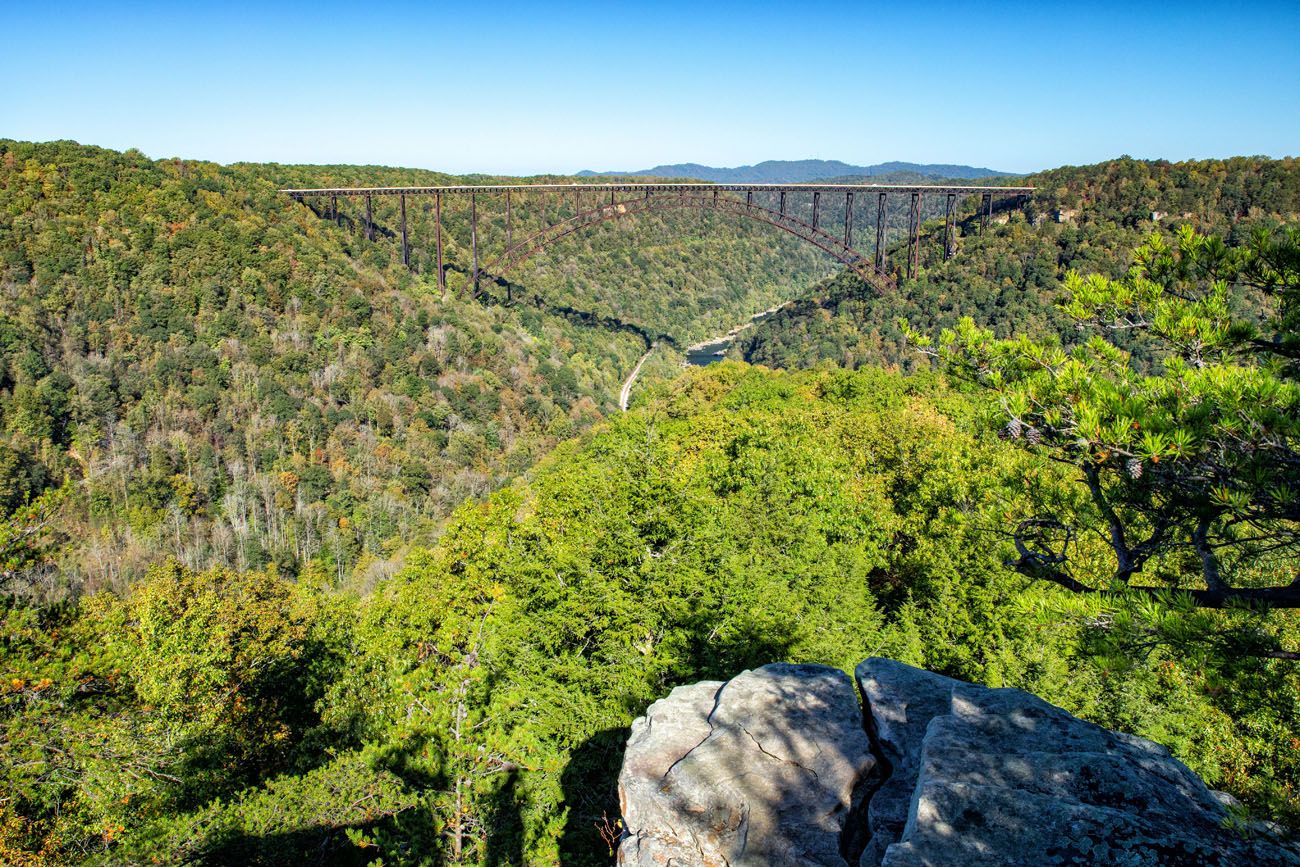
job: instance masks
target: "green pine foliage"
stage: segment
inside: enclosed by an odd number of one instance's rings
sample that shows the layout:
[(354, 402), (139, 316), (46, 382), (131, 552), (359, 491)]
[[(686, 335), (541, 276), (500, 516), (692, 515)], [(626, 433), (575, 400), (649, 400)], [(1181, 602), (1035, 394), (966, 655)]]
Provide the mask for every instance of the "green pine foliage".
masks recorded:
[[(1183, 226), (1173, 245), (1157, 234), (1136, 251), (1134, 267), (1120, 280), (1069, 272), (1062, 312), (1092, 335), (1068, 348), (1028, 336), (1000, 340), (967, 317), (934, 339), (903, 326), (911, 341), (956, 377), (996, 395), (1001, 436), (1075, 470), (1090, 502), (1092, 515), (1064, 514), (1049, 504), (1015, 528), (1018, 570), (1094, 599), (1088, 607), (1112, 610), (1097, 620), (1096, 638), (1114, 652), (1164, 641), (1194, 653), (1298, 655), (1252, 623), (1251, 606), (1300, 607), (1300, 587), (1295, 566), (1300, 548), (1300, 388), (1296, 378), (1296, 288), (1300, 283), (1300, 239), (1293, 230), (1256, 233), (1248, 244), (1235, 248)], [(1101, 565), (1076, 556), (1075, 538), (1100, 527), (1111, 551)], [(1249, 287), (1261, 294), (1266, 314), (1248, 320), (1234, 315), (1231, 300)], [(1147, 348), (1160, 361), (1151, 369), (1139, 368), (1117, 344), (1116, 335)], [(1198, 614), (1197, 607), (1236, 609), (1241, 627), (1227, 629), (1228, 620)]]

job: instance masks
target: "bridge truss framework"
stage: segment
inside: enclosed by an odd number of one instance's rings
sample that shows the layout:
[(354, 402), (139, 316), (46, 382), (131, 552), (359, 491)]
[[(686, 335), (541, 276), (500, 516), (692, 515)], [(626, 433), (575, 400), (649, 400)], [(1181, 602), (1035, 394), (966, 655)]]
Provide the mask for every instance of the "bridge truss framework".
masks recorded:
[[(328, 199), (327, 220), (340, 221), (339, 197), (364, 199), (366, 239), (374, 241), (373, 197), (380, 196), (398, 197), (402, 262), (410, 267), (410, 248), (406, 210), (407, 197), (429, 196), (434, 198), (435, 252), (439, 289), (446, 290), (443, 245), (442, 205), (444, 197), (467, 198), (470, 212), (471, 280), (476, 293), (483, 274), (497, 280), (547, 246), (586, 227), (630, 215), (684, 208), (699, 208), (751, 218), (773, 225), (819, 247), (881, 290), (893, 288), (894, 280), (886, 268), (886, 209), (889, 196), (902, 196), (909, 204), (907, 278), (913, 278), (919, 268), (922, 197), (944, 197), (943, 255), (946, 260), (954, 255), (956, 202), (959, 197), (980, 195), (980, 232), (984, 233), (992, 216), (994, 196), (1019, 200), (1033, 193), (1034, 187), (992, 186), (837, 184), (573, 183), (563, 184), (471, 185), (416, 187), (359, 187), (280, 190), (295, 200)], [(572, 197), (572, 215), (516, 240), (514, 236), (514, 212), (519, 203), (540, 195)], [(506, 245), (501, 255), (481, 265), (479, 259), (479, 198), (486, 196), (504, 198)], [(874, 256), (868, 257), (853, 246), (855, 196), (858, 202), (875, 197), (876, 208)], [(844, 197), (842, 233), (832, 234), (822, 226), (822, 197)], [(790, 212), (791, 198), (807, 203), (810, 196), (811, 220), (800, 219)], [(774, 208), (754, 200), (756, 194), (777, 202)]]

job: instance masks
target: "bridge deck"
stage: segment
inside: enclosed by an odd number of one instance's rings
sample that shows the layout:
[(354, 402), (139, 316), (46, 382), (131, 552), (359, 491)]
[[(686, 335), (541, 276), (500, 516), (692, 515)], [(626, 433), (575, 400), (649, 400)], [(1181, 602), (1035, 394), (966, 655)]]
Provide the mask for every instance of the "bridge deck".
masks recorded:
[(696, 183), (579, 183), (557, 184), (465, 185), (412, 187), (364, 187), (285, 189), (279, 191), (292, 196), (420, 195), (447, 193), (541, 192), (601, 191), (606, 192), (662, 192), (685, 193), (701, 191), (762, 192), (870, 192), (972, 195), (986, 193), (1006, 195), (1032, 194), (1036, 188), (1024, 186), (904, 185), (868, 184), (776, 184), (769, 183), (729, 184), (700, 182)]

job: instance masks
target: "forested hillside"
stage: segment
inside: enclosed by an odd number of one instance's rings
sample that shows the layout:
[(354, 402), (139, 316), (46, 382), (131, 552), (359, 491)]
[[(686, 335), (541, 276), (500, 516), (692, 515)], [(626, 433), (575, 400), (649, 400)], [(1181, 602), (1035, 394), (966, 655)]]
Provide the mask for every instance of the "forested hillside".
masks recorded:
[[(631, 719), (676, 684), (720, 677), (775, 659), (851, 665), (874, 653), (989, 684), (1025, 687), (1091, 720), (1158, 739), (1217, 787), (1227, 788), (1263, 813), (1294, 821), (1300, 757), (1290, 731), (1297, 672), (1260, 659), (1208, 664), (1157, 648), (1143, 663), (1118, 668), (1094, 666), (1080, 647), (1082, 624), (1044, 614), (1052, 592), (1005, 567), (1011, 544), (992, 529), (1022, 511), (1027, 493), (1078, 505), (1076, 488), (1053, 463), (978, 434), (980, 405), (928, 376), (907, 378), (878, 371), (778, 373), (728, 363), (690, 373), (633, 411), (556, 450), (524, 481), (460, 509), (435, 549), (411, 555), (402, 571), (364, 597), (336, 587), (328, 574), (310, 567), (292, 581), (270, 570), (197, 572), (162, 564), (128, 592), (43, 611), (11, 604), (5, 614), (7, 664), (14, 680), (4, 688), (6, 819), (0, 853), (42, 851), (27, 862), (276, 864), (307, 860), (354, 864), (605, 864), (618, 807), (613, 783)], [(1260, 624), (1277, 635), (1296, 630), (1295, 614), (1274, 614)], [(1152, 566), (1156, 573), (1179, 569), (1177, 558)]]
[[(951, 326), (966, 315), (1001, 335), (1054, 333), (1069, 339), (1074, 327), (1055, 307), (1067, 269), (1118, 276), (1129, 267), (1131, 253), (1151, 232), (1171, 232), (1185, 224), (1239, 243), (1256, 227), (1295, 221), (1300, 213), (1300, 161), (1254, 158), (1178, 163), (1121, 159), (1096, 165), (1055, 169), (1023, 179), (1037, 190), (1024, 207), (1001, 214), (986, 236), (978, 235), (977, 200), (964, 202), (955, 258), (942, 261), (942, 222), (927, 221), (922, 242), (922, 269), (916, 280), (903, 280), (897, 292), (884, 297), (846, 272), (827, 282), (814, 293), (746, 334), (733, 350), (734, 356), (777, 367), (811, 366), (824, 361), (849, 367), (885, 363), (910, 369), (924, 360), (906, 347), (896, 321), (903, 316), (923, 332)], [(889, 251), (894, 269), (906, 265), (906, 236)]]
[[(409, 201), (413, 270), (401, 266), (394, 200), (376, 200), (377, 240), (365, 241), (356, 201), (333, 223), (278, 188), (490, 181), (381, 167), (223, 166), (86, 147), (0, 141), (0, 864), (70, 864), (609, 864), (619, 808), (613, 787), (630, 721), (674, 686), (781, 659), (846, 666), (879, 654), (987, 685), (1024, 687), (1084, 718), (1162, 742), (1211, 784), (1242, 799), (1241, 833), (1300, 828), (1297, 610), (1191, 605), (1209, 585), (1290, 591), (1297, 534), (1296, 433), (1300, 237), (1280, 231), (1255, 251), (1236, 248), (1255, 228), (1298, 218), (1300, 169), (1293, 161), (1115, 162), (1041, 173), (1035, 198), (980, 238), (967, 201), (957, 258), (942, 263), (930, 221), (922, 275), (882, 298), (842, 273), (806, 297), (827, 262), (772, 228), (687, 211), (601, 225), (515, 273), (515, 304), (467, 296), (467, 209), (445, 208), (451, 292), (441, 296), (432, 269), (432, 202)], [(653, 334), (683, 345), (801, 293), (806, 296), (745, 339), (744, 355), (785, 371), (737, 363), (681, 372), (667, 353), (654, 358), (630, 413), (616, 413), (619, 386)], [(1149, 257), (1133, 281), (1078, 283), (1072, 307), (1055, 306), (1068, 269), (1119, 277), (1146, 235), (1185, 225), (1219, 234), (1228, 244), (1187, 233)], [(1068, 355), (1049, 346), (1115, 311), (1140, 318)], [(1136, 587), (1109, 565), (1126, 531), (1150, 535)], [(504, 210), (481, 201), (485, 262), (504, 242)], [(964, 314), (1022, 342), (1004, 346), (967, 321), (932, 347), (920, 341)], [(517, 212), (519, 232), (573, 206), (557, 196), (544, 212)], [(931, 372), (918, 346), (943, 357), (949, 376)], [(1024, 548), (1030, 543), (1064, 537), (1060, 554)], [(1057, 568), (1053, 585), (1025, 565)]]
[[(58, 555), (19, 581), (49, 599), (68, 589), (122, 587), (163, 555), (197, 568), (219, 563), (242, 569), (274, 564), (287, 575), (311, 562), (343, 581), (374, 582), (412, 539), (429, 540), (452, 507), (495, 487), (616, 406), (619, 385), (645, 346), (634, 332), (582, 324), (548, 311), (565, 307), (688, 340), (729, 326), (828, 270), (822, 258), (773, 230), (689, 214), (670, 214), (595, 230), (513, 276), (544, 308), (525, 303), (508, 309), (468, 299), (461, 290), (468, 267), (467, 202), (446, 203), (447, 253), (453, 291), (440, 298), (434, 279), (431, 200), (411, 200), (414, 275), (400, 266), (395, 200), (376, 199), (377, 240), (366, 242), (355, 201), (339, 227), (275, 191), (284, 186), (433, 184), (458, 180), (431, 172), (367, 167), (222, 166), (61, 144), (0, 143), (0, 506), (8, 511), (67, 479), (71, 486), (57, 523)], [(504, 242), (503, 215), (480, 203), (485, 260)], [(544, 215), (518, 210), (519, 232)]]
[[(793, 237), (763, 225), (693, 209), (641, 215), (634, 220), (611, 221), (589, 227), (508, 275), (523, 300), (539, 294), (549, 309), (569, 308), (626, 323), (685, 344), (727, 329), (749, 315), (791, 295), (791, 286), (804, 287), (839, 270), (833, 260)], [(249, 165), (237, 167), (280, 187), (387, 186), (458, 183), (581, 183), (580, 179), (544, 175), (525, 179), (476, 176), (454, 178), (429, 172), (351, 166), (317, 167)], [(373, 265), (390, 265), (400, 258), (398, 201), (388, 196), (372, 200), (378, 228), (376, 243), (363, 242), (364, 207), (360, 199), (340, 199), (342, 234), (348, 254)], [(515, 195), (512, 206), (514, 240), (605, 201), (598, 193), (584, 193), (577, 199), (566, 193)], [(445, 197), (442, 214), (449, 288), (464, 289), (470, 268), (470, 203), (464, 195)], [(430, 196), (408, 198), (408, 225), (413, 269), (428, 280), (435, 270), (435, 204)], [(480, 265), (487, 267), (505, 249), (506, 209), (501, 193), (477, 196)], [(324, 216), (326, 199), (314, 199), (311, 206)]]

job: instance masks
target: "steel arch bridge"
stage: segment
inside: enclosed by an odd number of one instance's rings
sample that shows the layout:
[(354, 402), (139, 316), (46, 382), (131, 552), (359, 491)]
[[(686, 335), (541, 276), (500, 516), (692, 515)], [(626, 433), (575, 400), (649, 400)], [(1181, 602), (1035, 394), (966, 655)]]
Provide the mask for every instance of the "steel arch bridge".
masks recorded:
[[(907, 277), (912, 278), (918, 270), (922, 199), (928, 196), (943, 197), (945, 220), (943, 239), (944, 259), (953, 255), (955, 208), (958, 197), (981, 195), (980, 225), (983, 232), (993, 212), (995, 196), (1015, 203), (1033, 192), (1033, 187), (857, 185), (841, 184), (590, 183), (417, 187), (286, 189), (281, 192), (304, 204), (310, 199), (328, 200), (328, 207), (313, 212), (339, 223), (339, 198), (364, 200), (364, 236), (374, 241), (373, 197), (398, 197), (402, 261), (410, 266), (410, 247), (407, 220), (407, 197), (429, 196), (434, 198), (435, 252), (439, 288), (446, 290), (446, 269), (444, 265), (442, 208), (444, 197), (468, 198), (470, 216), (471, 280), (476, 292), (482, 276), (499, 282), (514, 269), (553, 244), (588, 227), (633, 215), (683, 209), (709, 210), (764, 222), (812, 244), (857, 273), (881, 292), (894, 288), (895, 280), (886, 266), (887, 209), (890, 196), (901, 197), (909, 205)], [(573, 200), (567, 214), (516, 240), (513, 218), (519, 201), (535, 202), (548, 196)], [(481, 198), (504, 199), (505, 241), (502, 253), (480, 264), (479, 205)], [(855, 197), (875, 197), (875, 247), (871, 257), (854, 246)], [(843, 198), (842, 231), (834, 235), (823, 227), (822, 196)]]

